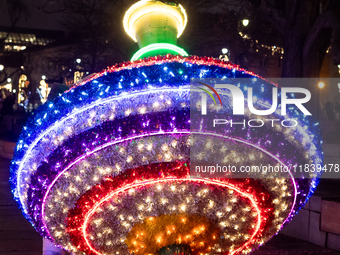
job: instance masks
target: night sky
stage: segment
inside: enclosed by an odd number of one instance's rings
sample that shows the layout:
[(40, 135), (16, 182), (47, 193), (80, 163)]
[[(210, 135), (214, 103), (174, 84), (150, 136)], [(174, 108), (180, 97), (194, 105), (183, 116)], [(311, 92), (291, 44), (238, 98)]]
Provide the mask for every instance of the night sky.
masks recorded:
[[(60, 30), (64, 29), (59, 25), (58, 20), (60, 16), (60, 14), (47, 14), (40, 11), (38, 9), (31, 6), (31, 3), (38, 2), (40, 1), (36, 0), (24, 0), (28, 3), (27, 4), (29, 7), (28, 11), (29, 15), (26, 19), (24, 17), (20, 19), (16, 27), (32, 28), (37, 29)], [(0, 26), (11, 26), (11, 24), (9, 16), (7, 9), (3, 4), (6, 0), (0, 0), (1, 1), (0, 10)]]

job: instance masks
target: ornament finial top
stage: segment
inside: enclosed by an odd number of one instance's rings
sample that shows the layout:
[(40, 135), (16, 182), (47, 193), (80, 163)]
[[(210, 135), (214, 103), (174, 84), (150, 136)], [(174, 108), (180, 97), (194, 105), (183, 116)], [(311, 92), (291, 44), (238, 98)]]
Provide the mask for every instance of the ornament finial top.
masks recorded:
[(130, 7), (130, 8), (126, 13), (123, 21), (125, 30), (134, 41), (138, 42), (140, 48), (131, 59), (133, 61), (144, 58), (153, 56), (169, 54), (187, 56), (188, 54), (182, 49), (176, 46), (178, 37), (182, 34), (187, 22), (187, 16), (185, 10), (181, 5), (176, 3), (156, 0), (141, 0)]
[(187, 16), (184, 8), (179, 4), (155, 0), (141, 0), (130, 7), (126, 13), (123, 22), (125, 30), (132, 39), (137, 42), (141, 48), (154, 43), (166, 43), (175, 44), (177, 43), (177, 39), (184, 31), (187, 21)]

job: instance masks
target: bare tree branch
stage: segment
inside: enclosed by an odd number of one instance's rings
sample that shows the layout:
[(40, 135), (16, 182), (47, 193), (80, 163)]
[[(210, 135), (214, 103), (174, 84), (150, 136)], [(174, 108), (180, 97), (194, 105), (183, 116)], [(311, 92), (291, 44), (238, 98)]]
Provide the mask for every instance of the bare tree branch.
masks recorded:
[(332, 10), (329, 10), (320, 15), (316, 21), (309, 34), (306, 39), (303, 52), (303, 58), (306, 59), (317, 49), (324, 40), (329, 39), (322, 35), (328, 31), (331, 31), (331, 35), (332, 59), (335, 64), (340, 64), (340, 21)]
[(3, 82), (7, 81), (7, 79), (12, 77), (13, 75), (21, 70), (21, 68), (19, 68), (17, 69), (11, 73), (9, 74), (8, 75), (5, 71), (4, 76), (5, 77), (0, 80), (0, 84), (5, 83)]
[(50, 0), (45, 0), (43, 1), (39, 1), (39, 4), (33, 3), (32, 1), (32, 6), (40, 11), (41, 11), (47, 14), (61, 13), (66, 11), (65, 2), (65, 0), (60, 1)]
[(284, 36), (285, 33), (286, 21), (283, 14), (279, 9), (275, 7), (275, 2), (272, 0), (262, 0), (261, 3), (261, 8), (262, 12), (266, 15), (268, 19), (283, 36)]
[(6, 8), (9, 14), (11, 22), (11, 26), (9, 31), (6, 35), (5, 37), (0, 40), (0, 47), (2, 47), (5, 43), (5, 42), (13, 32), (17, 24), (22, 17), (27, 18), (28, 14), (29, 16), (27, 5), (21, 0), (8, 0), (4, 2), (0, 2), (0, 7), (2, 8)]

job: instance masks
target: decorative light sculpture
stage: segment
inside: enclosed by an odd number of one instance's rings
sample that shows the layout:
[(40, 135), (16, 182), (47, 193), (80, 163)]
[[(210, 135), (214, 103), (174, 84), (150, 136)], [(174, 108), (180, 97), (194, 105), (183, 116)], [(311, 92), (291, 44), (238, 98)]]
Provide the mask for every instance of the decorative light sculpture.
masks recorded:
[[(222, 164), (226, 160), (236, 164), (268, 164), (286, 166), (323, 162), (318, 124), (294, 110), (290, 110), (287, 117), (280, 116), (275, 112), (269, 117), (283, 121), (289, 117), (297, 120), (301, 126), (293, 129), (286, 129), (279, 125), (257, 129), (251, 127), (218, 129), (213, 133), (205, 126), (192, 129), (194, 119), (200, 123), (200, 112), (189, 108), (193, 100), (199, 102), (202, 90), (189, 90), (191, 78), (251, 78), (251, 84), (242, 84), (243, 93), (251, 86), (260, 88), (254, 91), (254, 97), (261, 98), (257, 104), (258, 108), (271, 101), (271, 90), (274, 85), (235, 65), (208, 57), (166, 55), (117, 64), (76, 85), (54, 100), (41, 106), (24, 128), (17, 145), (11, 167), (12, 191), (25, 216), (42, 236), (74, 254), (164, 254), (167, 250), (189, 254), (235, 254), (248, 253), (263, 244), (279, 231), (298, 211), (308, 199), (316, 187), (319, 173), (296, 176), (289, 172), (281, 178), (247, 179), (227, 178), (206, 178), (190, 175), (190, 157), (195, 154), (199, 158), (202, 153), (217, 155)], [(185, 10), (181, 7), (156, 1), (140, 1), (129, 10), (124, 20), (124, 26), (133, 38), (144, 38), (137, 32), (139, 15), (155, 15), (159, 11), (166, 12), (176, 20), (176, 36), (181, 34), (186, 22)], [(230, 94), (218, 89), (223, 101), (230, 101)], [(230, 105), (224, 105), (221, 111), (224, 115), (231, 114)]]

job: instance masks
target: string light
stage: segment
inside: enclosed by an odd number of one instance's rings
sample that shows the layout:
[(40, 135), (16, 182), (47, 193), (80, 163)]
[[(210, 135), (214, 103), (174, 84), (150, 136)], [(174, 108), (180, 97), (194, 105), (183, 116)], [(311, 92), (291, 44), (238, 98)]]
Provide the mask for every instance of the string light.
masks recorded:
[[(201, 225), (197, 228), (196, 227), (196, 231), (201, 232), (201, 231), (205, 231), (205, 227)], [(110, 197), (112, 197), (112, 193), (111, 195), (108, 195), (110, 196), (103, 199), (106, 200)], [(192, 180), (190, 179), (182, 179), (186, 181)], [(146, 184), (145, 182), (141, 185), (143, 185), (144, 188)], [(96, 205), (99, 205), (103, 203), (104, 202), (100, 202)], [(143, 171), (140, 172), (144, 174), (145, 174), (145, 170)], [(151, 198), (149, 197), (147, 199), (149, 202)], [(148, 219), (150, 219), (154, 220), (154, 217), (150, 218)], [(117, 190), (118, 192), (122, 192), (121, 190)], [(136, 170), (132, 170), (135, 172), (136, 174)], [(157, 184), (158, 180), (157, 182), (153, 182), (156, 184)], [(161, 182), (167, 181), (168, 180), (165, 180)], [(207, 182), (203, 180), (202, 180), (200, 181)], [(112, 182), (108, 182), (111, 184), (112, 184)], [(169, 188), (169, 190), (171, 186), (170, 184)], [(138, 176), (135, 177), (138, 179)], [(212, 181), (208, 181), (209, 183)], [(246, 194), (243, 195), (247, 196)], [(234, 188), (233, 188), (234, 190), (236, 189)], [(258, 220), (260, 219), (259, 217)], [(258, 222), (257, 225), (259, 224)], [(152, 181), (151, 183), (153, 183)], [(136, 188), (135, 186), (134, 188)], [(92, 214), (91, 212), (90, 214)]]
[[(75, 86), (51, 103), (42, 106), (30, 120), (19, 140), (11, 167), (11, 179), (14, 196), (20, 203), (24, 212), (41, 234), (75, 253), (79, 251), (64, 223), (73, 204), (87, 200), (87, 192), (91, 193), (94, 187), (102, 189), (101, 183), (111, 180), (115, 182), (131, 168), (155, 163), (180, 161), (189, 157), (189, 149), (198, 150), (188, 138), (190, 133), (189, 118), (189, 83), (191, 78), (196, 78), (200, 75), (211, 78), (257, 76), (234, 65), (209, 58), (164, 56), (120, 64), (106, 70)], [(227, 129), (223, 131), (234, 135), (210, 134), (202, 130), (206, 137), (220, 139), (224, 144), (216, 146), (215, 141), (209, 142), (205, 139), (202, 148), (227, 155), (222, 158), (228, 162), (241, 164), (248, 163), (256, 164), (262, 160), (281, 165), (298, 162), (322, 162), (318, 126), (309, 119), (292, 112), (290, 117), (298, 119), (301, 126), (294, 130), (286, 130), (279, 125), (274, 125), (273, 129), (266, 129), (265, 138), (262, 132), (257, 133), (249, 128), (237, 130)], [(204, 202), (205, 209), (211, 211), (219, 229), (237, 227), (237, 231), (253, 226), (252, 231), (257, 228), (255, 220), (262, 215), (253, 212), (253, 207), (249, 205), (239, 206), (244, 202), (233, 189), (221, 193), (226, 200), (224, 205), (219, 206), (214, 192), (207, 188), (196, 190), (188, 184), (180, 186), (175, 182), (168, 185), (161, 183), (161, 190), (154, 186), (155, 194), (148, 193), (149, 200), (136, 201), (135, 213), (127, 213), (128, 217), (120, 227), (128, 232), (134, 223), (143, 221), (160, 206), (164, 207), (164, 213), (189, 213), (196, 198)], [(303, 204), (316, 186), (315, 178), (319, 175), (314, 175), (310, 185), (304, 180), (262, 180), (252, 184), (248, 193), (255, 197), (261, 186), (265, 188), (263, 194), (268, 194), (268, 202), (278, 199), (271, 211), (272, 219), (267, 215), (260, 221), (267, 226), (259, 228), (259, 236), (250, 236), (247, 240), (251, 241), (247, 247), (241, 245), (246, 239), (234, 234), (230, 235), (234, 243), (223, 244), (221, 251), (225, 252), (230, 248), (234, 253), (256, 247), (270, 238)], [(121, 204), (125, 203), (123, 192), (112, 205), (94, 211), (106, 220), (105, 211), (118, 212)], [(267, 92), (273, 85), (259, 78), (256, 84), (266, 89), (256, 92), (257, 98), (264, 98), (263, 105), (271, 98)], [(95, 243), (100, 233), (102, 239), (108, 232), (99, 224), (97, 232), (89, 233), (88, 237), (91, 243)], [(115, 247), (115, 241), (100, 239), (105, 247)], [(236, 215), (234, 227), (228, 223), (230, 215)], [(186, 236), (176, 232), (176, 240), (186, 240)], [(182, 199), (175, 203), (170, 198), (181, 194)], [(248, 192), (242, 184), (236, 183), (240, 191)], [(132, 200), (140, 190), (128, 193)], [(157, 176), (156, 180), (169, 177), (165, 174)], [(226, 100), (231, 96), (226, 93), (220, 93)], [(118, 237), (118, 241), (124, 244), (125, 238)], [(296, 152), (301, 153), (303, 159), (298, 158)], [(199, 99), (199, 92), (192, 94)], [(145, 175), (139, 180), (147, 180)], [(276, 118), (277, 112), (270, 117)], [(163, 195), (169, 190), (169, 196)], [(186, 195), (193, 191), (193, 196)], [(221, 240), (216, 233), (216, 240)], [(142, 251), (141, 245), (137, 252)], [(280, 154), (284, 148), (285, 154)], [(92, 199), (98, 200), (99, 196)]]
[[(23, 164), (25, 163), (25, 160), (20, 162)], [(20, 178), (18, 178), (18, 182), (20, 182)], [(22, 172), (19, 171), (19, 176)], [(35, 144), (32, 144), (33, 147)], [(21, 185), (18, 185), (19, 188)], [(34, 148), (32, 147), (30, 146), (30, 148)], [(17, 167), (15, 166), (17, 165), (13, 166), (13, 167)], [(89, 95), (91, 94), (89, 93), (88, 93)], [(67, 101), (64, 102), (67, 103)], [(69, 108), (68, 106), (67, 108)], [(25, 196), (24, 194), (23, 196)], [(45, 122), (45, 119), (44, 120)]]

